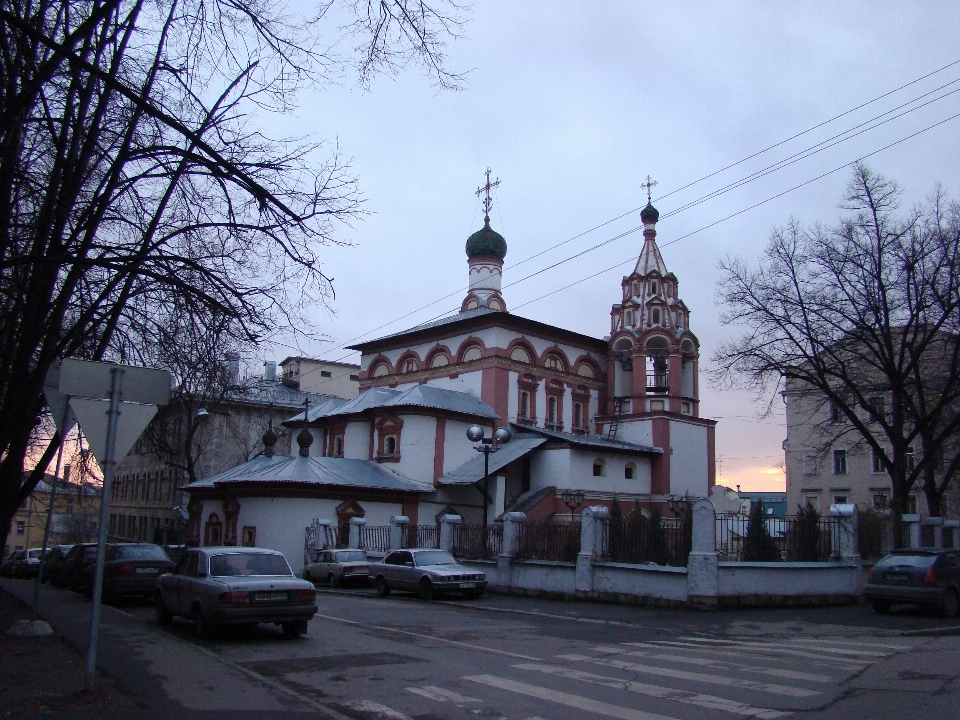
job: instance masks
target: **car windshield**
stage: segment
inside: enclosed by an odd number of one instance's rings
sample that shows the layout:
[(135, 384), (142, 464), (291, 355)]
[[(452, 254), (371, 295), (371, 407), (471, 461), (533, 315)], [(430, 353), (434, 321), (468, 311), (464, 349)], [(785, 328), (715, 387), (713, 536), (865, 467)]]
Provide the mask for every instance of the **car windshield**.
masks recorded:
[(877, 565), (882, 567), (901, 566), (907, 566), (917, 568), (926, 568), (930, 567), (935, 563), (937, 556), (934, 554), (898, 554), (889, 554), (881, 560)]
[(42, 552), (42, 548), (33, 549), (29, 550), (28, 558), (39, 558)]
[(365, 562), (367, 559), (363, 551), (347, 551), (345, 552), (340, 552), (336, 553), (336, 558), (337, 562)]
[(169, 559), (165, 552), (159, 546), (146, 544), (147, 545), (138, 545), (120, 546), (116, 548), (115, 559), (130, 560), (147, 560), (168, 561)]
[(420, 552), (415, 554), (416, 562), (416, 566), (447, 565), (452, 565), (457, 564), (456, 561), (448, 552), (440, 550)]
[(210, 562), (210, 575), (222, 577), (227, 576), (252, 576), (256, 575), (271, 576), (290, 576), (292, 573), (283, 555), (262, 553), (232, 553), (212, 556)]

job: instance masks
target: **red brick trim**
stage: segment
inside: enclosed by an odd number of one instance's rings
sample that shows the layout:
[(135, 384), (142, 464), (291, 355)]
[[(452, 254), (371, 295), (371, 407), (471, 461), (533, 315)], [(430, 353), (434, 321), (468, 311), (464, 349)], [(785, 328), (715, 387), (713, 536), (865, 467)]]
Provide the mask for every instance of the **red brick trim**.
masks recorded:
[(652, 421), (652, 434), (653, 446), (663, 448), (663, 454), (653, 457), (651, 461), (651, 493), (665, 495), (670, 494), (670, 463), (671, 457), (670, 434), (670, 419), (656, 416)]
[(445, 444), (446, 417), (438, 417), (436, 420), (436, 425), (434, 455), (433, 482), (434, 486), (438, 487), (438, 479), (443, 476)]
[[(537, 360), (537, 364), (544, 368), (549, 372), (558, 372), (568, 373), (571, 366), (569, 359), (564, 351), (558, 345), (554, 344), (544, 350)], [(546, 367), (546, 357), (551, 354), (555, 355), (561, 360), (561, 368), (556, 369)]]

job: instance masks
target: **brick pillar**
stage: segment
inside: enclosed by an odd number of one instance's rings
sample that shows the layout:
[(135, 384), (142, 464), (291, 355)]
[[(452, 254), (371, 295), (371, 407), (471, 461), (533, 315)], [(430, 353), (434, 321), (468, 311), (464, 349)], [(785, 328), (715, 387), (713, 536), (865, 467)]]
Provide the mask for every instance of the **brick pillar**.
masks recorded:
[(362, 528), (366, 525), (366, 521), (364, 518), (356, 517), (349, 518), (348, 547), (356, 549), (361, 548), (361, 534)]
[(603, 506), (591, 506), (584, 509), (581, 514), (581, 546), (577, 558), (575, 582), (576, 591), (587, 593), (592, 592), (593, 580), (593, 563), (604, 554), (604, 541), (609, 523), (610, 510)]
[(667, 409), (672, 412), (679, 413), (681, 412), (682, 376), (682, 356), (678, 353), (676, 354), (670, 354), (668, 358), (669, 386), (669, 403)]
[(440, 519), (440, 528), (439, 549), (444, 550), (452, 554), (454, 546), (454, 537), (455, 527), (462, 523), (462, 517), (458, 515), (448, 514), (444, 514)]
[(688, 593), (688, 603), (693, 606), (710, 607), (718, 605), (718, 558), (716, 548), (716, 514), (713, 505), (707, 500), (699, 500), (693, 505), (692, 550), (689, 557), (687, 569)]
[(503, 515), (503, 534), (501, 554), (497, 557), (497, 583), (499, 588), (508, 588), (512, 585), (511, 569), (513, 558), (519, 550), (519, 539), (520, 527), (527, 520), (524, 512), (508, 512)]
[(406, 544), (407, 532), (409, 525), (409, 518), (406, 516), (391, 516), (390, 521), (390, 550), (402, 549)]

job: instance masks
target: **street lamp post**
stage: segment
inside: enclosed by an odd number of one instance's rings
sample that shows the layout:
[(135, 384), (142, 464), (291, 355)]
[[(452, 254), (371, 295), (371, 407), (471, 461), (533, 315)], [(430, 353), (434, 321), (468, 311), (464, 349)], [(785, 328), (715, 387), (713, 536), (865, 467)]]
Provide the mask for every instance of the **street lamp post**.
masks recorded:
[(562, 491), (560, 494), (561, 499), (571, 512), (571, 522), (574, 522), (575, 512), (576, 508), (582, 504), (584, 500), (584, 493), (579, 490), (571, 490), (567, 489)]
[(511, 441), (513, 433), (505, 426), (496, 429), (491, 438), (485, 437), (484, 429), (479, 425), (473, 425), (465, 432), (469, 440), (478, 444), (474, 449), (484, 454), (484, 472), (482, 493), (483, 497), (483, 525), (485, 529), (488, 521), (489, 477), (489, 455), (499, 450), (501, 446)]

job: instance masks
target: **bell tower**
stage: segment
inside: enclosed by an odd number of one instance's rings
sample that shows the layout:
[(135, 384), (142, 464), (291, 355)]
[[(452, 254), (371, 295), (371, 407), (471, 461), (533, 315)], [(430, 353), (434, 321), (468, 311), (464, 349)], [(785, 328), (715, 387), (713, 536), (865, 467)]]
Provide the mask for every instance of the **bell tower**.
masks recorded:
[(608, 362), (608, 415), (664, 412), (699, 417), (698, 363), (700, 343), (689, 328), (689, 310), (679, 296), (677, 277), (667, 269), (656, 242), (656, 229), (659, 213), (651, 203), (650, 190), (657, 184), (648, 177), (645, 185), (649, 201), (641, 212), (644, 242), (633, 272), (621, 280), (621, 302), (612, 306)]

